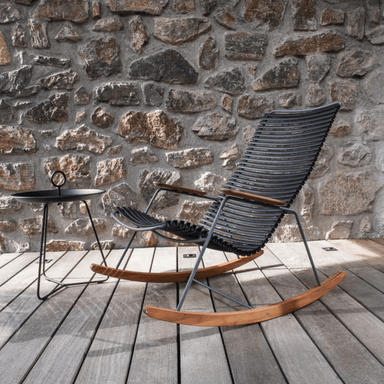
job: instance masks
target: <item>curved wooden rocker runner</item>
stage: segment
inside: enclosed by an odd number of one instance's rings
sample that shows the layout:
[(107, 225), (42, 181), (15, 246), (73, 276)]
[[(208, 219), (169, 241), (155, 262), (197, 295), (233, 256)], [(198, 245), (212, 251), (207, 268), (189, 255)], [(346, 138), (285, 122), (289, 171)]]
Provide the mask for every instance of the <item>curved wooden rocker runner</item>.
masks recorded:
[[(115, 278), (141, 282), (162, 283), (175, 283), (187, 281), (192, 271), (170, 272), (163, 272), (157, 273), (133, 271), (117, 269), (96, 264), (92, 264), (91, 268), (94, 272)], [(263, 250), (253, 255), (241, 257), (227, 262), (210, 267), (200, 269), (196, 272), (195, 279), (202, 279), (212, 277), (221, 274), (239, 267), (255, 259), (263, 254)]]
[[(176, 186), (158, 183), (158, 188), (144, 213), (129, 207), (119, 207), (112, 215), (116, 221), (134, 232), (116, 268), (110, 268), (93, 264), (91, 268), (95, 272), (119, 278), (137, 281), (154, 282), (187, 282), (176, 310), (165, 309), (149, 306), (143, 310), (148, 316), (161, 320), (182, 324), (205, 326), (228, 326), (255, 323), (278, 317), (303, 307), (318, 299), (335, 287), (345, 278), (345, 272), (338, 272), (321, 284), (297, 213), (289, 208), (311, 173), (330, 128), (340, 107), (340, 103), (336, 102), (329, 105), (302, 111), (273, 111), (264, 115), (242, 159), (234, 173), (218, 197), (207, 196), (202, 192)], [(253, 260), (262, 254), (262, 249), (269, 239), (285, 214), (293, 214), (297, 222), (318, 286), (290, 299), (262, 308), (254, 308), (213, 289), (198, 280), (226, 272)], [(201, 245), (200, 253), (192, 271), (155, 273), (145, 273), (118, 269), (134, 239), (138, 231), (151, 231), (170, 241)], [(160, 221), (147, 214), (161, 191), (176, 193), (211, 200), (212, 204), (198, 225), (179, 220)], [(248, 308), (247, 310), (235, 312), (208, 313), (185, 312), (180, 310), (194, 281)], [(240, 258), (213, 267), (198, 269), (206, 248), (237, 254)], [(167, 236), (163, 233), (175, 234), (179, 239)]]

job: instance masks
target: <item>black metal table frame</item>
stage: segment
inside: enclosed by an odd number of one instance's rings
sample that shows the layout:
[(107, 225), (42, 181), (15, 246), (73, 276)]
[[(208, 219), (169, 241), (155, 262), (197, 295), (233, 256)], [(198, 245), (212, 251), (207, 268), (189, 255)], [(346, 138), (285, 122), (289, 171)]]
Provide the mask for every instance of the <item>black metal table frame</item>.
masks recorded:
[[(78, 286), (90, 284), (99, 284), (103, 283), (108, 280), (108, 276), (100, 280), (92, 281), (86, 281), (74, 283), (64, 283), (48, 276), (47, 276), (45, 267), (46, 261), (46, 247), (48, 224), (48, 205), (55, 202), (51, 202), (47, 203), (44, 203), (40, 247), (39, 264), (37, 286), (37, 296), (40, 300), (44, 300), (56, 293), (60, 290), (72, 286)], [(84, 200), (81, 201), (85, 204), (88, 215), (103, 261), (104, 265), (107, 266), (106, 259), (103, 252), (99, 238), (97, 234), (87, 202)], [(40, 293), (41, 283), (41, 279), (42, 275), (47, 280), (58, 285), (49, 293), (43, 296), (42, 297)]]
[[(102, 190), (87, 190), (66, 189), (61, 192), (61, 187), (66, 183), (66, 175), (60, 170), (53, 172), (51, 179), (51, 183), (58, 188), (57, 193), (53, 190), (27, 192), (19, 194), (11, 195), (16, 199), (26, 202), (44, 203), (43, 210), (39, 262), (37, 285), (37, 296), (39, 300), (44, 300), (64, 288), (72, 286), (78, 286), (92, 284), (101, 284), (108, 280), (109, 277), (97, 280), (91, 280), (73, 283), (63, 283), (64, 277), (61, 282), (46, 275), (46, 247), (48, 224), (48, 208), (49, 204), (54, 203), (60, 204), (64, 202), (75, 201), (82, 201), (85, 205), (88, 215), (102, 258), (102, 263), (107, 267), (106, 259), (103, 252), (91, 214), (89, 207), (85, 199), (94, 197), (106, 191)], [(42, 297), (40, 291), (41, 285), (41, 278), (43, 276), (47, 280), (58, 285), (47, 294)], [(59, 185), (54, 182), (54, 175), (61, 174), (63, 179)]]

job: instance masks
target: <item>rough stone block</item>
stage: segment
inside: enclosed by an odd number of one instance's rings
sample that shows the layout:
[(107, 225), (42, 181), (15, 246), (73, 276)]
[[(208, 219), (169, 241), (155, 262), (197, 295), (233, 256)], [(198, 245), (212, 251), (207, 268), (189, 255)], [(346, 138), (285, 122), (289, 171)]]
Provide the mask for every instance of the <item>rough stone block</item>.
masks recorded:
[(168, 49), (142, 59), (134, 61), (130, 66), (129, 71), (129, 75), (131, 79), (139, 79), (160, 81), (171, 84), (187, 84), (191, 85), (196, 84), (198, 77), (198, 73), (188, 61), (178, 52), (172, 49)]

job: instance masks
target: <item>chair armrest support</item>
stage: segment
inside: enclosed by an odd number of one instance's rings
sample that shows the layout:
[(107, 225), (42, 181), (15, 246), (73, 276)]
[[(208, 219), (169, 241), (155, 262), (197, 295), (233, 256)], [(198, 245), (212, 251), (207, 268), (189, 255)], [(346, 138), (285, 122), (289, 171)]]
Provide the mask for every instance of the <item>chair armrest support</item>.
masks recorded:
[(167, 184), (159, 182), (154, 182), (154, 186), (155, 185), (161, 188), (172, 191), (184, 192), (184, 193), (196, 195), (200, 196), (204, 196), (207, 194), (204, 192), (200, 191), (186, 188), (178, 186), (172, 185)]
[(223, 189), (222, 191), (226, 196), (230, 196), (245, 199), (256, 201), (264, 204), (276, 206), (282, 206), (286, 204), (287, 203), (281, 200), (269, 198), (262, 196), (257, 195), (243, 192), (236, 190), (227, 189)]

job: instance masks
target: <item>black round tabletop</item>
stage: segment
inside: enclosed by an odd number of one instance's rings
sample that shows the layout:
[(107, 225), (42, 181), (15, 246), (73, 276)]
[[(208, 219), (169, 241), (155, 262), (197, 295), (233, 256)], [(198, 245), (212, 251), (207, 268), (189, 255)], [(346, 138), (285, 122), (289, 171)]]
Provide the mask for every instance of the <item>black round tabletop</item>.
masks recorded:
[(60, 189), (60, 195), (59, 190), (55, 190), (46, 190), (34, 191), (12, 194), (12, 197), (19, 201), (31, 203), (52, 203), (59, 202), (80, 201), (90, 199), (97, 197), (105, 192), (105, 190), (97, 189)]

